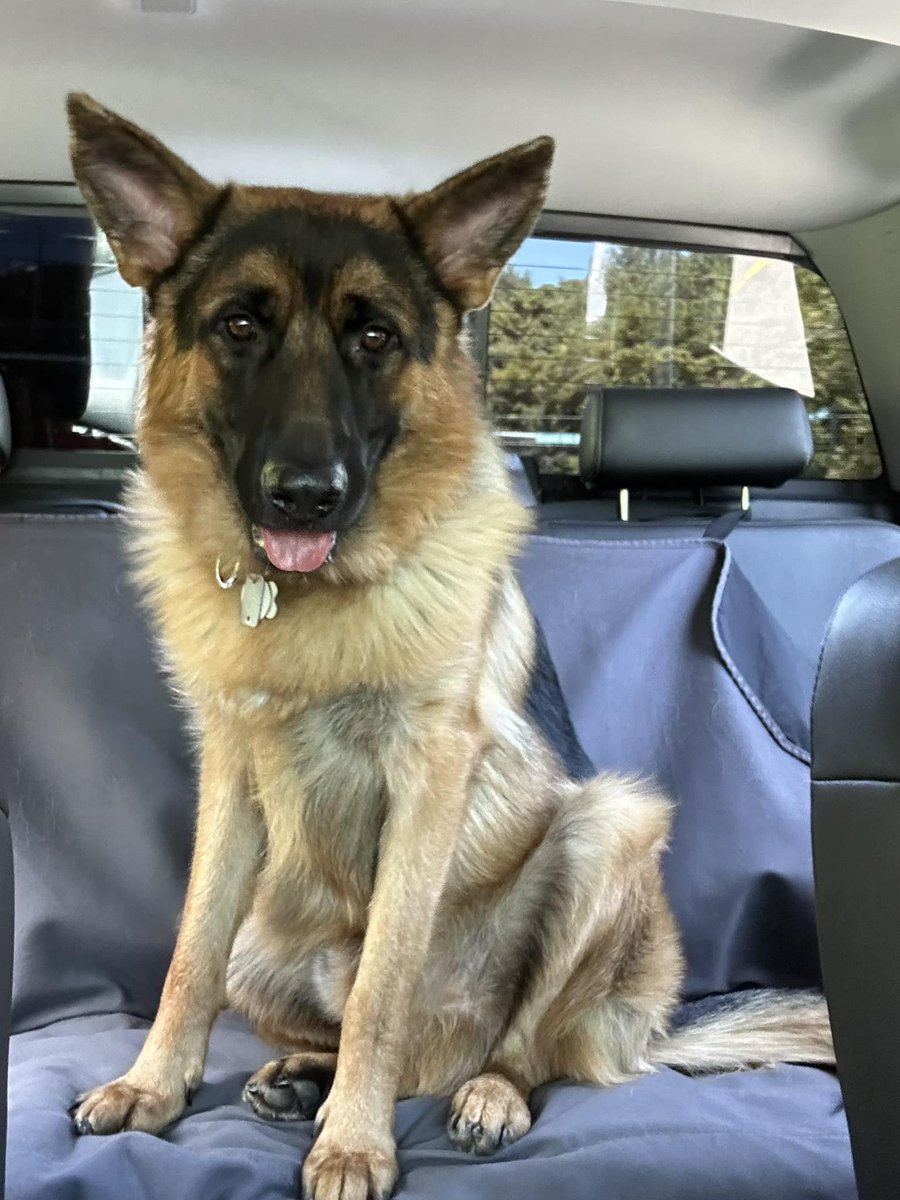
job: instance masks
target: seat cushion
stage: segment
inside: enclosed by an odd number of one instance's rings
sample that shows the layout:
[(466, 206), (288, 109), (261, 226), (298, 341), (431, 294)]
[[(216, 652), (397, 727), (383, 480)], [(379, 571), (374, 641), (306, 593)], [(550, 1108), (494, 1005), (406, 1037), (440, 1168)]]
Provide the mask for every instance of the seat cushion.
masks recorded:
[[(534, 1095), (535, 1126), (525, 1138), (488, 1160), (476, 1160), (454, 1149), (446, 1137), (447, 1100), (418, 1098), (401, 1102), (396, 1113), (401, 1175), (396, 1195), (411, 1200), (547, 1200), (722, 1200), (850, 1199), (856, 1195), (845, 1123), (836, 1078), (819, 1069), (784, 1066), (774, 1070), (692, 1079), (667, 1070), (609, 1090), (563, 1083), (541, 1087)], [(66, 1111), (77, 1092), (126, 1070), (146, 1034), (147, 1022), (117, 1014), (70, 1019), (13, 1038), (10, 1084), (10, 1148), (6, 1200), (275, 1200), (295, 1196), (298, 1165), (311, 1144), (312, 1123), (278, 1125), (261, 1121), (240, 1103), (245, 1078), (273, 1054), (233, 1014), (225, 1014), (214, 1028), (205, 1081), (186, 1116), (160, 1138), (133, 1132), (110, 1137), (76, 1138)]]

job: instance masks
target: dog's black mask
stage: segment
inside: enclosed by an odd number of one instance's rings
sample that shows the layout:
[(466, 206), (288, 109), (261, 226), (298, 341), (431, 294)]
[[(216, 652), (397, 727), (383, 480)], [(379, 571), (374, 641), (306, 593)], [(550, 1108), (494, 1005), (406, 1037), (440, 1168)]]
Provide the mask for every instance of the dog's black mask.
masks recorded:
[[(371, 229), (357, 222), (314, 220), (296, 210), (280, 210), (230, 231), (203, 255), (211, 266), (191, 279), (180, 296), (178, 330), (182, 341), (204, 340), (212, 349), (217, 373), (216, 391), (206, 406), (206, 425), (259, 547), (276, 566), (267, 533), (339, 533), (352, 527), (367, 505), (380, 464), (402, 431), (399, 409), (393, 397), (400, 373), (412, 358), (427, 360), (435, 350), (435, 299), (424, 265), (402, 235)], [(378, 300), (345, 287), (368, 261), (390, 286)], [(218, 296), (214, 311), (199, 323), (193, 315), (198, 294)]]

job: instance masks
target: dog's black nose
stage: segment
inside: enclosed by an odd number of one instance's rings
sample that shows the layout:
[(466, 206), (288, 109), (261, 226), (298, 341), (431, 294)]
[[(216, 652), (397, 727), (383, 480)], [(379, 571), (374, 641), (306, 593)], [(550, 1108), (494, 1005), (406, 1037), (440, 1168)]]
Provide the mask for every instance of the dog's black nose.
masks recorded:
[(263, 491), (268, 502), (278, 513), (292, 520), (312, 521), (326, 517), (337, 507), (347, 490), (347, 471), (341, 463), (317, 469), (296, 467), (286, 464), (277, 464), (269, 462), (263, 469), (262, 476)]

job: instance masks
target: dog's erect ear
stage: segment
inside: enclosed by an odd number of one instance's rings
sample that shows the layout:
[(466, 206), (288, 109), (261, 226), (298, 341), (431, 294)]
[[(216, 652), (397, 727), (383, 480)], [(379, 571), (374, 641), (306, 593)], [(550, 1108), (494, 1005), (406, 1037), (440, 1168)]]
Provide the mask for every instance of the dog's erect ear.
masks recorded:
[(134, 286), (146, 287), (176, 262), (180, 252), (200, 227), (220, 191), (144, 130), (111, 112), (86, 95), (72, 93), (67, 101), (71, 137), (70, 154), (77, 183), (96, 221), (105, 232), (124, 279)]
[(463, 312), (479, 308), (488, 302), (501, 269), (533, 227), (542, 207), (547, 189), (554, 148), (553, 138), (540, 137), (487, 159), (454, 176), (428, 192), (410, 197), (403, 205), (423, 249), (441, 281)]

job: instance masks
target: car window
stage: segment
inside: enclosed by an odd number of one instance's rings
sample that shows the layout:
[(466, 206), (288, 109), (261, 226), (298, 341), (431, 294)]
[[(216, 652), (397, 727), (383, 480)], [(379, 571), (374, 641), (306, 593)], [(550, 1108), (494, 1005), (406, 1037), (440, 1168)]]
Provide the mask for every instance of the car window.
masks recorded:
[(45, 209), (0, 207), (0, 369), (11, 410), (14, 445), (62, 449), (128, 447), (138, 384), (143, 324), (142, 295), (121, 280), (105, 238), (97, 234), (87, 214), (75, 207), (52, 206)]
[[(487, 402), (501, 440), (511, 450), (538, 455), (544, 471), (575, 472), (582, 389), (587, 384), (623, 384), (668, 387), (780, 385), (794, 387), (806, 398), (816, 448), (809, 478), (870, 479), (881, 473), (881, 462), (863, 389), (836, 302), (824, 281), (810, 269), (775, 259), (556, 238), (528, 238), (500, 277), (490, 309), (486, 385)], [(107, 243), (83, 210), (69, 207), (28, 208), (0, 207), (0, 370), (10, 402), (15, 445), (54, 448), (128, 448), (138, 390), (144, 314), (141, 293), (122, 281)]]
[(510, 449), (538, 455), (545, 472), (575, 471), (582, 390), (586, 384), (675, 388), (788, 386), (797, 390), (806, 400), (814, 441), (814, 456), (806, 475), (811, 478), (872, 479), (881, 473), (880, 457), (863, 388), (836, 301), (824, 280), (810, 269), (781, 260), (743, 255), (539, 237), (527, 239), (499, 279), (490, 310), (486, 383), (487, 403), (501, 438)]

